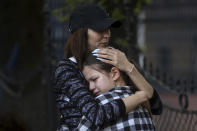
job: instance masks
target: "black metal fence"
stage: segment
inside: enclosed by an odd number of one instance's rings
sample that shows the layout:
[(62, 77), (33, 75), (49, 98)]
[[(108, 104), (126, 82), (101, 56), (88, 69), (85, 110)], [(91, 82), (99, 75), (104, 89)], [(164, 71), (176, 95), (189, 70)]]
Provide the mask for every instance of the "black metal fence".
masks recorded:
[[(154, 122), (155, 120), (156, 129), (159, 131), (196, 131), (197, 129), (197, 111), (191, 111), (187, 109), (189, 105), (189, 95), (196, 93), (197, 90), (195, 81), (194, 79), (182, 80), (174, 80), (172, 76), (168, 76), (166, 73), (162, 73), (157, 67), (153, 68), (153, 64), (149, 62), (149, 64), (145, 58), (144, 60), (144, 67), (142, 68), (140, 67), (146, 77), (156, 89), (160, 92), (164, 91), (171, 92), (178, 94), (178, 103), (180, 107), (175, 106), (173, 107), (167, 104), (168, 103), (163, 103), (163, 112), (161, 115), (157, 116), (153, 116)], [(190, 83), (190, 84), (187, 83), (191, 82)]]
[(164, 104), (164, 109), (162, 115), (158, 116), (153, 116), (154, 122), (155, 120), (156, 129), (159, 131), (196, 131), (197, 129), (197, 111), (192, 111), (182, 110), (176, 109)]

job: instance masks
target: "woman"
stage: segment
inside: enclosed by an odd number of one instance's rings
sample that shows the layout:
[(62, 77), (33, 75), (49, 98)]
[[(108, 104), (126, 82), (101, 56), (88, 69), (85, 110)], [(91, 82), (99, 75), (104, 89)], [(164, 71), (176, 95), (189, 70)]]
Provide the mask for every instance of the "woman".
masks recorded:
[[(75, 9), (71, 15), (69, 22), (69, 29), (71, 34), (66, 44), (66, 48), (65, 49), (66, 55), (65, 59), (59, 62), (56, 69), (55, 74), (55, 88), (57, 92), (57, 101), (61, 116), (60, 121), (60, 125), (59, 130), (74, 130), (78, 125), (80, 120), (83, 115), (92, 122), (95, 129), (100, 129), (104, 125), (118, 119), (119, 117), (124, 115), (131, 110), (130, 96), (125, 98), (114, 100), (109, 103), (105, 105), (100, 105), (98, 101), (95, 99), (93, 94), (89, 91), (88, 87), (88, 83), (85, 79), (81, 71), (82, 70), (82, 66), (89, 52), (90, 52), (96, 48), (106, 47), (109, 43), (110, 36), (111, 36), (109, 28), (114, 27), (120, 27), (120, 22), (113, 19), (109, 17), (107, 13), (100, 7), (94, 4), (86, 4), (79, 7)], [(119, 63), (119, 61), (114, 61), (114, 63)], [(120, 68), (125, 68), (122, 64)], [(119, 68), (118, 65), (114, 65)], [(115, 57), (119, 57), (118, 55)]]
[[(118, 68), (113, 66), (109, 64), (104, 63), (99, 60), (97, 60), (94, 56), (90, 55), (86, 60), (84, 64), (83, 73), (86, 79), (89, 83), (89, 89), (97, 96), (96, 98), (103, 105), (110, 102), (111, 101), (119, 98), (123, 98), (132, 94), (133, 98), (130, 102), (133, 104), (132, 108), (134, 109), (126, 115), (119, 118), (118, 120), (111, 123), (107, 126), (104, 126), (102, 130), (106, 131), (121, 130), (121, 131), (128, 130), (135, 131), (139, 130), (154, 131), (155, 127), (150, 113), (149, 113), (147, 109), (144, 105), (144, 103), (148, 101), (148, 97), (151, 93), (151, 89), (145, 89), (148, 87), (146, 87), (142, 89), (137, 89), (140, 91), (135, 91), (134, 85), (125, 73), (120, 71)], [(92, 123), (83, 116), (81, 121), (78, 127), (78, 130), (82, 131), (91, 130), (96, 130), (91, 127)]]

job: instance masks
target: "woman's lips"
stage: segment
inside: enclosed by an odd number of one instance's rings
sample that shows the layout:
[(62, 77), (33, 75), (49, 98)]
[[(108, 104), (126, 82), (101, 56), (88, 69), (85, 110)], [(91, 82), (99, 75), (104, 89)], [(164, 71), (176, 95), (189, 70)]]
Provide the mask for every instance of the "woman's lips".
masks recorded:
[(105, 41), (101, 41), (100, 44), (105, 46), (106, 47), (109, 43), (109, 41), (103, 40)]
[(108, 42), (104, 42), (103, 44), (105, 47), (108, 46)]

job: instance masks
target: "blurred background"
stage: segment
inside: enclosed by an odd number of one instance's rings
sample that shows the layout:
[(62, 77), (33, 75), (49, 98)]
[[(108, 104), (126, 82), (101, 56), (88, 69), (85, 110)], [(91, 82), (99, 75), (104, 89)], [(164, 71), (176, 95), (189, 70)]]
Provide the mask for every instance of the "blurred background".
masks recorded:
[(197, 0), (115, 0), (111, 1), (103, 0), (24, 0), (17, 1), (13, 0), (1, 0), (0, 9), (0, 90), (0, 131), (55, 131), (58, 124), (58, 112), (56, 108), (55, 95), (53, 92), (53, 73), (58, 60), (62, 59), (64, 54), (63, 49), (69, 34), (67, 25), (69, 16), (72, 9), (80, 3), (91, 2), (95, 2), (104, 7), (111, 16), (122, 21), (123, 25), (119, 30), (112, 30), (112, 46), (120, 49), (126, 53), (129, 59), (134, 60), (141, 69), (145, 76), (159, 93), (164, 104), (164, 110), (162, 116), (153, 116), (158, 131), (197, 131), (197, 106), (196, 102), (197, 96), (197, 26)]

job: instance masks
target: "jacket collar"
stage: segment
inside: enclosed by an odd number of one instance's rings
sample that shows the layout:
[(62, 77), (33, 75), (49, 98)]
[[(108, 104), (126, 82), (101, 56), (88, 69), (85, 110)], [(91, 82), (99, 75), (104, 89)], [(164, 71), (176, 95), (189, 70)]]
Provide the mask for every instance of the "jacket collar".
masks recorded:
[(71, 57), (68, 59), (75, 63), (77, 63), (76, 59), (73, 57)]

